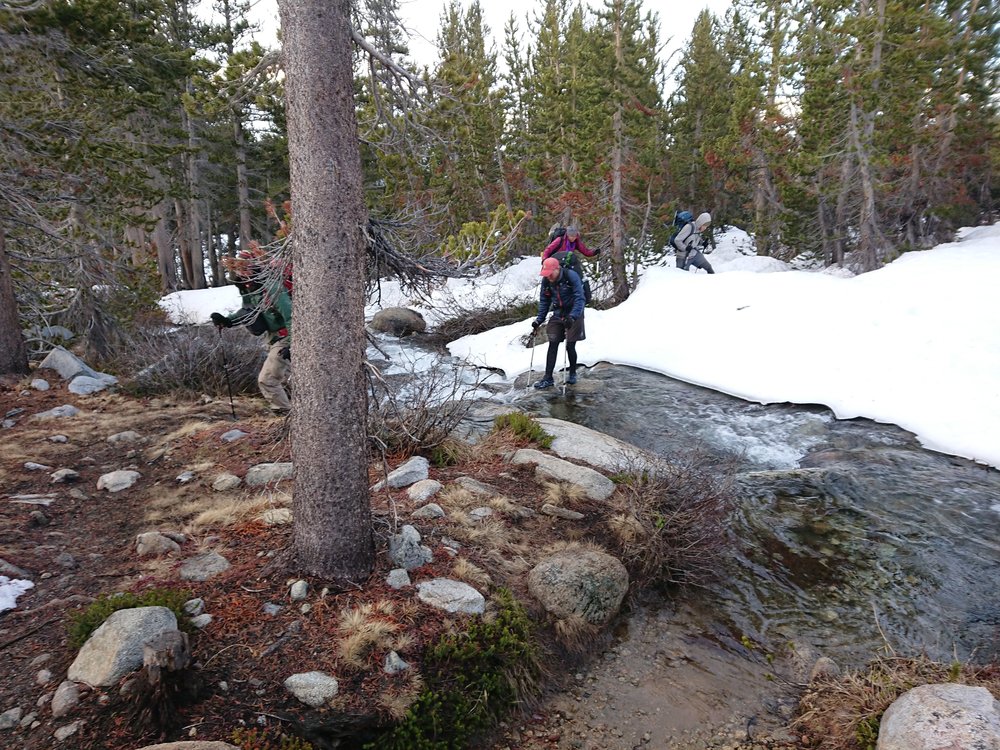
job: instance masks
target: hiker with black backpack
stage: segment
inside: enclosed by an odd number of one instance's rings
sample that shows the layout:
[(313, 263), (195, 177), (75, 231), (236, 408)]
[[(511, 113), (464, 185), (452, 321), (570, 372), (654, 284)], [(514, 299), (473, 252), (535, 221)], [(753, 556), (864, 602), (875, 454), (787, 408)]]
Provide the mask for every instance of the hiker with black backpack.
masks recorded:
[(676, 228), (669, 243), (675, 248), (676, 258), (676, 266), (686, 271), (692, 266), (703, 269), (710, 274), (714, 274), (714, 270), (703, 254), (704, 240), (702, 234), (711, 223), (711, 215), (707, 212), (703, 212), (695, 220), (689, 211), (682, 211), (675, 214), (674, 224)]
[(245, 251), (235, 257), (225, 257), (222, 262), (241, 294), (242, 308), (227, 316), (214, 311), (210, 317), (219, 330), (242, 324), (253, 334), (262, 337), (266, 342), (268, 353), (258, 375), (258, 387), (274, 414), (286, 414), (292, 406), (285, 386), (290, 374), (290, 358), (292, 303), (287, 274), (269, 273), (264, 264), (262, 254)]
[(546, 326), (548, 345), (544, 377), (535, 384), (534, 388), (543, 389), (554, 386), (554, 373), (560, 342), (566, 340), (566, 351), (569, 363), (569, 370), (565, 383), (570, 384), (576, 383), (577, 356), (576, 343), (585, 339), (584, 315), (585, 304), (582, 280), (576, 272), (560, 264), (556, 258), (550, 257), (543, 261), (541, 270), (542, 282), (536, 319), (532, 323), (533, 335), (542, 324), (551, 310), (552, 314)]
[(580, 256), (595, 257), (600, 254), (600, 249), (592, 250), (586, 246), (579, 234), (577, 227), (571, 225), (560, 232), (562, 227), (555, 227), (550, 234), (550, 242), (543, 251), (542, 256), (543, 261), (550, 257), (555, 257), (563, 267), (571, 268), (580, 278), (584, 287), (585, 303), (589, 303), (591, 299), (590, 283), (585, 277)]

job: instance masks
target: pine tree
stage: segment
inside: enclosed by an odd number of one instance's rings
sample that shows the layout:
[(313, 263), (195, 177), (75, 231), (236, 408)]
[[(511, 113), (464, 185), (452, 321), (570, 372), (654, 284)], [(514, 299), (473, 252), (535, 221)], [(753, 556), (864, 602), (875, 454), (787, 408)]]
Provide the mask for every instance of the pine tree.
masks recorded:
[(356, 118), (348, 0), (283, 0), (280, 6), (284, 40), (289, 146), (292, 186), (294, 264), (296, 276), (292, 355), (297, 371), (291, 434), (295, 479), (293, 549), (300, 570), (309, 574), (361, 583), (372, 570), (374, 555), (367, 473), (366, 394), (363, 368), (365, 344), (363, 312), (366, 216)]

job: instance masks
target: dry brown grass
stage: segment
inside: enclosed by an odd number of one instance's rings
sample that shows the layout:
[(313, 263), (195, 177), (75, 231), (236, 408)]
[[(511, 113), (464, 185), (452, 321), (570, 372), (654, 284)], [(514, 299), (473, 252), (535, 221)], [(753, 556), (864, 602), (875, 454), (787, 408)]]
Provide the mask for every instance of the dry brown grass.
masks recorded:
[(611, 500), (611, 514), (606, 522), (610, 540), (615, 546), (613, 552), (627, 567), (633, 580), (641, 586), (654, 582), (670, 584), (703, 585), (715, 577), (725, 548), (733, 542), (731, 519), (735, 506), (733, 483), (734, 467), (720, 463), (718, 458), (691, 452), (674, 463), (657, 466), (651, 471), (635, 471), (625, 474)]
[(601, 628), (589, 622), (581, 616), (573, 615), (567, 618), (559, 619), (555, 622), (555, 633), (560, 643), (571, 653), (579, 655), (584, 654), (592, 645)]
[(985, 666), (967, 665), (956, 662), (950, 665), (921, 658), (891, 657), (878, 657), (863, 671), (819, 679), (811, 685), (800, 701), (799, 715), (792, 724), (792, 728), (801, 735), (803, 746), (820, 750), (867, 750), (874, 747), (882, 715), (892, 702), (908, 690), (923, 684), (956, 682), (967, 685), (986, 687), (996, 698), (1000, 698), (1000, 665), (994, 664)]
[(481, 500), (466, 488), (456, 484), (450, 484), (440, 491), (437, 497), (439, 504), (448, 509), (452, 512), (473, 507), (480, 504)]
[(341, 636), (338, 646), (338, 650), (341, 662), (357, 669), (363, 669), (369, 666), (372, 655), (376, 653), (383, 653), (393, 650), (400, 625), (396, 622), (385, 618), (394, 614), (394, 606), (389, 601), (378, 601), (342, 611), (338, 623), (338, 629)]
[(578, 485), (558, 482), (544, 482), (541, 484), (544, 494), (544, 502), (563, 507), (570, 507), (574, 504), (582, 500), (586, 495), (584, 488)]
[(393, 721), (402, 721), (410, 707), (414, 703), (424, 687), (424, 682), (421, 676), (412, 668), (400, 674), (398, 680), (392, 681), (377, 699), (377, 704)]
[(490, 576), (487, 572), (464, 557), (458, 557), (453, 561), (452, 568), (452, 574), (460, 580), (464, 581), (478, 588), (483, 589), (488, 587), (492, 584), (492, 580)]

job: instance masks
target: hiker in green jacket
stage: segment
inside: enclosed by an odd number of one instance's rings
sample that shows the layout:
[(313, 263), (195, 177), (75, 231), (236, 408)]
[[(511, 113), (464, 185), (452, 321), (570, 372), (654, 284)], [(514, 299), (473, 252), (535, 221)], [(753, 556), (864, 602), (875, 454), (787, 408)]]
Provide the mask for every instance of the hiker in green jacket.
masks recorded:
[(220, 329), (240, 325), (246, 326), (251, 333), (263, 337), (267, 344), (268, 354), (258, 376), (258, 388), (275, 414), (285, 414), (292, 406), (285, 386), (290, 374), (290, 358), (292, 303), (289, 285), (278, 273), (273, 279), (265, 278), (266, 273), (260, 269), (259, 257), (248, 252), (223, 260), (241, 294), (242, 308), (228, 315), (215, 312), (211, 314), (211, 320)]

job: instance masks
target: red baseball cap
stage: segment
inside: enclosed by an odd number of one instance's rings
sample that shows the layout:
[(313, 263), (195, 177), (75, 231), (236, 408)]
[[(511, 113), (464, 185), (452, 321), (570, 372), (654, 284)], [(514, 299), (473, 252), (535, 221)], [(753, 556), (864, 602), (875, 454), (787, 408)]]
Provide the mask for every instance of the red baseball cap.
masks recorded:
[(559, 269), (559, 261), (553, 257), (549, 257), (544, 260), (541, 267), (540, 276), (546, 276), (553, 271)]

